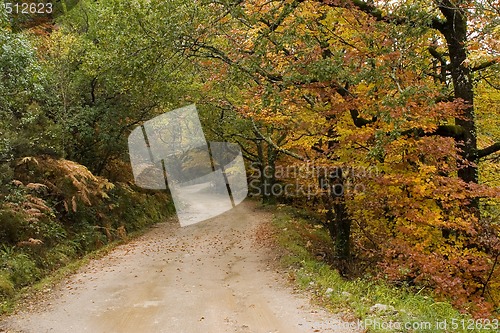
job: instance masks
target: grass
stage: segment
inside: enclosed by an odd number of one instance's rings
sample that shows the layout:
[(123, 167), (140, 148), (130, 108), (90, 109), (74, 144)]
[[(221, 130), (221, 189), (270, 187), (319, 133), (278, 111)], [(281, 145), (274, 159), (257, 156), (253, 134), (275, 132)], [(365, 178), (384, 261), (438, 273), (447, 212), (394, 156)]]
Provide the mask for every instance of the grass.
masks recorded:
[(317, 257), (311, 249), (311, 244), (320, 242), (328, 246), (329, 236), (323, 228), (292, 209), (279, 206), (273, 222), (276, 231), (278, 243), (284, 248), (286, 253), (282, 258), (282, 264), (289, 269), (292, 278), (297, 285), (312, 292), (315, 300), (332, 311), (342, 316), (345, 320), (350, 321), (349, 327), (360, 327), (365, 328), (367, 332), (417, 332), (421, 333), (450, 332), (456, 333), (489, 332), (498, 332), (500, 325), (498, 319), (488, 320), (474, 320), (469, 316), (458, 311), (448, 302), (439, 302), (434, 299), (432, 293), (424, 289), (418, 290), (390, 285), (383, 281), (366, 278), (360, 278), (353, 280), (346, 280), (332, 267)]

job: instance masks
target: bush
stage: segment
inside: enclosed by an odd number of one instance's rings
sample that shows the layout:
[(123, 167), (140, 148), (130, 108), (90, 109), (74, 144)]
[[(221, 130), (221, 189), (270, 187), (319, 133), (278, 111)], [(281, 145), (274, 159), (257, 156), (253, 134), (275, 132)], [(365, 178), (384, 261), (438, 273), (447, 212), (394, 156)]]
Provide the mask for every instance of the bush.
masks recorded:
[(24, 228), (26, 223), (26, 219), (20, 214), (11, 210), (3, 209), (0, 206), (0, 242), (4, 244), (14, 244), (18, 242), (22, 238), (24, 234)]
[(15, 291), (14, 289), (14, 285), (10, 278), (8, 274), (4, 272), (0, 273), (0, 299), (5, 298), (11, 297), (13, 296)]
[(73, 258), (77, 257), (78, 250), (78, 245), (74, 242), (68, 242), (68, 244), (59, 244), (54, 247), (49, 249), (43, 258), (41, 258), (41, 263), (44, 268), (48, 270), (56, 269), (61, 267), (66, 264), (70, 263)]
[(6, 271), (8, 272), (15, 288), (26, 286), (38, 280), (41, 276), (41, 272), (34, 261), (27, 255), (23, 253), (16, 253), (6, 259), (4, 265), (6, 267)]
[[(339, 274), (325, 258), (317, 256), (318, 249), (321, 248), (321, 239), (328, 239), (324, 237), (318, 237), (318, 233), (328, 234), (323, 228), (316, 228), (314, 222), (298, 216), (293, 210), (285, 209), (277, 212), (273, 221), (275, 235), (280, 246), (285, 250), (281, 259), (282, 264), (288, 269), (288, 277), (302, 288), (310, 290), (317, 300), (335, 312), (341, 312), (351, 320), (357, 319), (362, 323), (367, 320), (390, 323), (428, 323), (460, 321), (468, 322), (473, 318), (465, 312), (453, 307), (451, 298), (439, 301), (435, 293), (428, 288), (419, 288), (407, 286), (397, 286), (387, 283), (383, 280), (367, 276), (354, 279), (347, 279)], [(452, 331), (457, 333), (488, 332), (475, 327), (471, 329), (460, 328)], [(374, 325), (366, 328), (366, 332), (381, 333), (390, 331)], [(378, 312), (373, 308), (377, 304), (387, 305), (391, 311), (387, 312)], [(436, 329), (424, 329), (417, 331), (433, 333), (444, 331)]]

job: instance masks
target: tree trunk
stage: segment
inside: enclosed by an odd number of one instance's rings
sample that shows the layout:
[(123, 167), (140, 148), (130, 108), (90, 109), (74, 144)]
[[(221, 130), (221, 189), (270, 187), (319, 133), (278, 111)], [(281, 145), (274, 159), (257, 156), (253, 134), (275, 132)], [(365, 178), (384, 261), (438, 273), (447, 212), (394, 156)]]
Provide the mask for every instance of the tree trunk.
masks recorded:
[(325, 189), (326, 187), (324, 183), (325, 181), (328, 183), (329, 195), (333, 202), (326, 215), (328, 229), (330, 236), (333, 241), (335, 252), (336, 266), (341, 275), (345, 276), (349, 274), (349, 265), (351, 254), (351, 246), (350, 242), (351, 230), (351, 219), (348, 213), (345, 201), (345, 186), (341, 168), (336, 168), (329, 175), (325, 175), (327, 179), (320, 177), (320, 186)]
[(276, 196), (274, 192), (274, 186), (276, 183), (276, 175), (275, 177), (276, 169), (276, 163), (277, 153), (275, 149), (268, 144), (267, 161), (267, 170), (264, 174), (264, 190), (265, 190), (263, 198), (263, 202), (267, 204), (272, 204), (276, 203)]
[(275, 174), (276, 168), (276, 162), (277, 154), (276, 150), (272, 147), (268, 145), (267, 153), (267, 157), (265, 156), (263, 146), (263, 142), (259, 141), (257, 145), (257, 153), (259, 161), (260, 181), (260, 193), (262, 197), (262, 202), (265, 204), (271, 204), (275, 203), (275, 196), (273, 193), (273, 187), (276, 182)]
[[(454, 87), (454, 98), (463, 100), (466, 104), (464, 111), (464, 119), (456, 118), (456, 124), (461, 126), (465, 130), (463, 142), (460, 142), (463, 158), (472, 163), (474, 162), (474, 157), (477, 150), (477, 138), (475, 120), (473, 86), (469, 69), (466, 64), (467, 54), (466, 46), (467, 38), (467, 26), (465, 20), (456, 19), (453, 21), (447, 21), (445, 38), (446, 36), (450, 58), (450, 69)], [(459, 177), (468, 182), (478, 183), (478, 174), (476, 165), (468, 165), (459, 170)]]
[[(439, 30), (442, 32), (446, 40), (450, 59), (449, 69), (451, 73), (454, 89), (454, 96), (456, 100), (461, 99), (465, 104), (463, 118), (459, 118), (455, 119), (455, 123), (464, 129), (464, 133), (463, 138), (457, 140), (457, 145), (461, 152), (461, 156), (466, 163), (466, 165), (461, 166), (458, 172), (458, 177), (468, 183), (478, 183), (478, 169), (476, 163), (477, 139), (474, 104), (474, 89), (471, 77), (471, 72), (467, 63), (467, 18), (466, 13), (456, 5), (447, 0), (439, 2), (439, 7), (446, 19)], [(473, 200), (469, 206), (478, 213), (479, 211), (479, 204), (478, 200)]]

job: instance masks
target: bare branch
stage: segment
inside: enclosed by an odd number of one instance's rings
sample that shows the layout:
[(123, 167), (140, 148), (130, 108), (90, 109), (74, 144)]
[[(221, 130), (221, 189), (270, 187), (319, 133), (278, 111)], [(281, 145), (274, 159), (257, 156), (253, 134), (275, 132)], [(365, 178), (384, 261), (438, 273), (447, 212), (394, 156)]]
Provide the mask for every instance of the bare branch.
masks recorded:
[[(393, 15), (384, 15), (382, 11), (374, 5), (372, 1), (355, 0), (333, 1), (329, 1), (321, 0), (320, 2), (327, 5), (331, 7), (344, 8), (349, 8), (353, 6), (359, 10), (371, 16), (377, 21), (385, 22), (394, 24), (399, 25), (407, 24), (413, 26), (421, 23), (414, 22), (406, 17), (401, 17)], [(442, 31), (445, 23), (437, 17), (433, 17), (429, 25), (432, 28)]]
[(255, 132), (258, 136), (275, 149), (279, 152), (283, 153), (289, 156), (293, 157), (302, 161), (306, 161), (308, 160), (304, 157), (300, 155), (288, 150), (281, 147), (280, 147), (276, 144), (268, 137), (263, 134), (262, 133), (258, 128), (254, 121), (252, 119), (252, 124)]
[(476, 154), (475, 155), (476, 159), (480, 159), (497, 152), (500, 151), (500, 142), (496, 142), (488, 147), (478, 150)]
[(462, 126), (456, 125), (439, 125), (435, 131), (431, 132), (426, 132), (421, 128), (415, 128), (404, 131), (400, 134), (407, 136), (423, 137), (426, 136), (434, 136), (449, 137), (457, 139), (463, 139), (465, 131)]
[(479, 71), (500, 63), (500, 56), (489, 61), (487, 61), (483, 63), (472, 68), (471, 67), (471, 72), (474, 72)]

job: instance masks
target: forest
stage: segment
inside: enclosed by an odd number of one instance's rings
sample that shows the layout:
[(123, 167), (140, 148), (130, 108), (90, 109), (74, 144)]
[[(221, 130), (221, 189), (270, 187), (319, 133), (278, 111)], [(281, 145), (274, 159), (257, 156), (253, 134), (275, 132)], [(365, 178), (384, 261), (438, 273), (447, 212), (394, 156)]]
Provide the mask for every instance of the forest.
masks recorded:
[(450, 301), (456, 309), (480, 318), (500, 317), (500, 0), (194, 0), (190, 1), (172, 0), (63, 0), (59, 1), (6, 1), (0, 12), (0, 310), (7, 309), (16, 293), (74, 260), (115, 240), (126, 240), (131, 235), (175, 213), (168, 191), (144, 190), (134, 184), (127, 143), (129, 133), (148, 120), (176, 108), (196, 103), (207, 140), (238, 143), (245, 159), (250, 195), (259, 198), (265, 206), (292, 206), (321, 225), (329, 236), (327, 262), (346, 280), (379, 281), (402, 288), (431, 291), (436, 299)]

